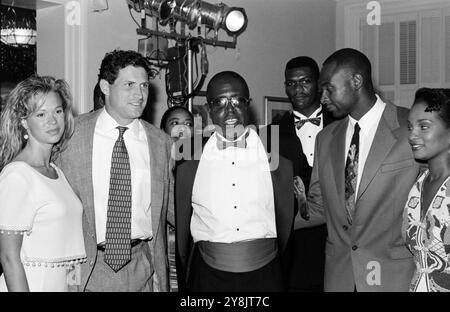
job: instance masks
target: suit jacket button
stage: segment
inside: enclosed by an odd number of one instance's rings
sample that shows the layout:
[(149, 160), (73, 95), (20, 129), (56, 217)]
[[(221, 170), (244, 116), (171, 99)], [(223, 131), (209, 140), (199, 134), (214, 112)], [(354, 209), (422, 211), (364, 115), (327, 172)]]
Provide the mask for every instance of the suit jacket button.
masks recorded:
[(354, 251), (358, 249), (358, 246), (354, 245), (353, 244), (352, 249)]
[(348, 230), (348, 226), (347, 225), (343, 225), (343, 230), (346, 231)]

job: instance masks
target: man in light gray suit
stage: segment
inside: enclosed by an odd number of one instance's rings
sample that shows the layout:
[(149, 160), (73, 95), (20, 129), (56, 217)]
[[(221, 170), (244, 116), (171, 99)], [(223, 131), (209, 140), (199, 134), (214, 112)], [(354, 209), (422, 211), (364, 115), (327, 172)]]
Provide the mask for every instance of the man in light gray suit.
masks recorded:
[(102, 62), (99, 75), (99, 84), (102, 92), (105, 96), (105, 107), (97, 111), (76, 117), (75, 131), (67, 149), (62, 153), (58, 161), (72, 187), (82, 201), (84, 209), (83, 220), (83, 230), (88, 261), (81, 266), (81, 273), (73, 278), (75, 286), (70, 290), (81, 291), (168, 291), (168, 273), (166, 249), (166, 223), (168, 215), (173, 217), (173, 186), (172, 165), (170, 158), (171, 140), (165, 133), (139, 118), (147, 102), (149, 81), (148, 68), (145, 60), (138, 52), (117, 50), (106, 54)]
[(337, 118), (348, 116), (329, 125), (318, 134), (316, 141), (314, 162), (307, 203), (310, 215), (310, 221), (303, 221), (306, 227), (326, 221), (328, 233), (328, 238), (326, 244), (325, 291), (407, 291), (414, 269), (412, 255), (406, 247), (401, 234), (402, 215), (409, 191), (417, 176), (419, 168), (408, 144), (407, 116), (409, 110), (383, 102), (375, 92), (372, 83), (370, 62), (364, 54), (354, 49), (343, 49), (333, 53), (325, 62), (319, 79), (322, 89), (322, 105)]

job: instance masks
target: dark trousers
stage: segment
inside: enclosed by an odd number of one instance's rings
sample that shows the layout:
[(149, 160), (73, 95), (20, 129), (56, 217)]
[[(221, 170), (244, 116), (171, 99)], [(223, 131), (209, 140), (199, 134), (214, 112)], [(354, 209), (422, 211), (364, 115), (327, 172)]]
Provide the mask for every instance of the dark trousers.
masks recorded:
[(278, 292), (285, 291), (282, 275), (281, 264), (279, 256), (263, 267), (254, 271), (239, 273), (228, 272), (215, 269), (206, 264), (198, 251), (197, 245), (194, 252), (187, 285), (188, 291), (195, 292)]
[(327, 233), (326, 225), (322, 225), (311, 228), (307, 228), (296, 230), (294, 232), (292, 240), (289, 245), (288, 255), (290, 258), (288, 272), (288, 290), (294, 292), (323, 292), (324, 286), (325, 249)]

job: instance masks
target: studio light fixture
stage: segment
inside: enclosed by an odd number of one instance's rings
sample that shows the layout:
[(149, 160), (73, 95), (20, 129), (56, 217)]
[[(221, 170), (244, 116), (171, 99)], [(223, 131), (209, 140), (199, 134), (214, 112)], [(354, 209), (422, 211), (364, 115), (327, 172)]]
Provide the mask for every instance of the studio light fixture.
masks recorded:
[[(237, 43), (237, 37), (246, 29), (248, 21), (245, 9), (238, 7), (230, 7), (223, 3), (213, 4), (200, 0), (126, 0), (131, 16), (138, 26), (137, 33), (147, 38), (140, 39), (138, 49), (141, 54), (147, 57), (153, 66), (166, 67), (166, 89), (169, 105), (186, 105), (192, 113), (193, 105), (193, 98), (201, 93), (201, 88), (208, 72), (208, 62), (206, 50), (206, 45), (220, 46), (226, 48), (235, 48)], [(223, 40), (226, 36), (219, 37), (219, 30), (225, 31), (228, 36), (232, 37), (232, 40)], [(132, 9), (140, 13), (140, 24), (133, 15)], [(177, 43), (174, 47), (168, 48), (167, 40), (173, 40)], [(147, 16), (153, 20), (152, 29), (147, 27)], [(194, 65), (197, 78), (194, 81)], [(186, 28), (193, 30), (197, 31), (186, 32)], [(164, 30), (160, 30), (159, 25), (164, 26)], [(196, 61), (200, 54), (200, 62)]]
[(1, 28), (0, 32), (1, 38), (1, 42), (8, 45), (13, 46), (31, 46), (36, 44), (36, 34), (37, 36), (35, 16), (33, 14), (29, 14), (30, 16), (23, 14), (17, 14), (15, 9), (13, 6), (9, 6), (6, 11), (7, 12), (2, 12), (1, 21)]
[[(234, 48), (236, 43), (236, 37), (244, 31), (247, 25), (247, 16), (244, 9), (239, 7), (230, 7), (223, 3), (213, 4), (200, 0), (127, 0), (128, 6), (141, 14), (141, 22), (142, 26), (138, 33), (144, 35), (151, 36), (155, 35), (172, 39), (187, 39), (174, 31), (176, 22), (181, 22), (190, 29), (203, 26), (209, 31), (214, 31), (214, 36), (211, 38), (204, 37), (206, 44), (210, 44)], [(145, 16), (149, 16), (157, 19), (159, 24), (164, 26), (170, 24), (172, 28), (170, 33), (151, 30), (146, 27)], [(218, 30), (223, 29), (228, 35), (233, 37), (233, 42), (218, 41)]]
[(178, 20), (186, 23), (191, 30), (198, 25), (203, 25), (217, 32), (219, 29), (223, 29), (230, 35), (240, 34), (245, 28), (247, 24), (247, 17), (243, 8), (234, 7), (230, 7), (223, 3), (213, 4), (204, 1), (196, 0), (166, 0), (162, 5), (164, 12), (170, 12), (167, 18)]

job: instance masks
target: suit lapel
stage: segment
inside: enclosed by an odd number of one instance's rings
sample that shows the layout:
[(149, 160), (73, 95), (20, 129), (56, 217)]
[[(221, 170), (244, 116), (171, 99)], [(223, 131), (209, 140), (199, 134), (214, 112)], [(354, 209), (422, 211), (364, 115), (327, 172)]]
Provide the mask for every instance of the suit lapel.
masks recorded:
[(150, 162), (151, 182), (151, 202), (150, 207), (146, 210), (151, 209), (151, 215), (153, 234), (154, 235), (158, 233), (160, 222), (161, 209), (162, 205), (158, 203), (160, 203), (162, 199), (163, 189), (163, 175), (164, 168), (157, 165), (162, 163), (158, 160), (164, 159), (164, 150), (152, 148), (152, 146), (165, 146), (162, 144), (154, 144), (160, 140), (155, 134), (150, 127), (149, 127), (144, 123), (142, 123), (144, 127), (147, 138), (147, 142), (149, 153)]
[(333, 122), (335, 120), (331, 113), (330, 113), (323, 108), (322, 107), (323, 123), (323, 128), (324, 128), (329, 124)]
[(175, 182), (175, 205), (176, 209), (175, 213), (176, 223), (176, 243), (178, 247), (178, 251), (180, 255), (180, 259), (183, 267), (182, 272), (186, 273), (185, 271), (188, 266), (187, 262), (189, 258), (190, 226), (192, 211), (192, 194), (195, 178), (199, 163), (199, 160), (192, 160), (182, 163), (176, 170), (177, 172)]
[[(294, 214), (294, 204), (293, 175), (294, 169), (291, 161), (280, 155), (279, 156), (279, 162), (277, 168), (274, 170), (270, 171), (273, 189), (276, 227), (278, 240), (281, 251), (284, 251), (293, 226)], [(285, 134), (289, 133), (290, 136), (294, 135), (297, 139), (298, 142), (300, 142), (295, 133), (293, 125), (293, 115), (291, 114), (280, 121), (280, 134), (284, 132)], [(268, 144), (267, 140), (261, 140), (267, 154), (268, 149), (267, 144)], [(268, 157), (268, 161), (270, 165), (270, 160)]]
[(294, 215), (293, 214), (293, 204), (294, 200), (293, 195), (292, 168), (289, 168), (285, 159), (280, 155), (279, 164), (276, 170), (271, 171), (271, 175), (273, 188), (275, 212), (277, 235), (282, 253), (285, 250), (290, 233), (292, 229)]
[(365, 164), (358, 191), (357, 201), (365, 191), (388, 154), (396, 142), (397, 140), (392, 131), (399, 127), (397, 119), (395, 106), (386, 103), (385, 109), (378, 125), (377, 130), (368, 155)]
[(80, 192), (81, 198), (86, 198), (88, 204), (84, 207), (88, 223), (92, 231), (92, 233), (96, 233), (95, 221), (94, 200), (93, 192), (92, 171), (92, 162), (93, 144), (95, 128), (98, 117), (101, 111), (98, 111), (98, 113), (92, 115), (92, 118), (88, 119), (85, 124), (80, 124), (79, 127), (83, 130), (83, 135), (79, 137), (79, 141), (74, 144), (80, 146), (80, 150), (84, 153), (76, 153), (82, 155), (81, 168), (79, 168), (79, 172), (85, 177), (80, 185)]
[(332, 163), (332, 167), (334, 171), (335, 184), (337, 189), (337, 195), (339, 199), (339, 203), (344, 203), (344, 196), (345, 188), (344, 190), (345, 178), (345, 168), (346, 156), (345, 149), (346, 133), (349, 120), (347, 119), (342, 122), (338, 125), (334, 131), (334, 137), (331, 144), (330, 149), (330, 155), (326, 155)]
[(278, 124), (280, 128), (280, 134), (287, 134), (296, 135), (294, 123), (294, 116), (292, 112), (290, 113), (286, 113), (284, 117), (280, 120)]
[[(303, 147), (299, 138), (295, 130), (294, 116), (292, 112), (291, 114), (286, 114), (284, 118), (280, 120), (279, 126), (280, 128), (280, 142), (279, 146), (280, 154), (290, 159), (298, 159), (304, 156)], [(294, 161), (294, 173), (298, 176), (300, 173), (301, 169), (299, 166), (297, 161)]]

